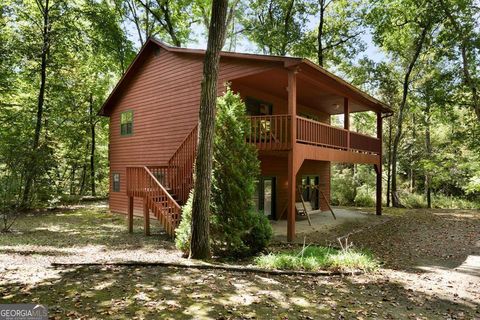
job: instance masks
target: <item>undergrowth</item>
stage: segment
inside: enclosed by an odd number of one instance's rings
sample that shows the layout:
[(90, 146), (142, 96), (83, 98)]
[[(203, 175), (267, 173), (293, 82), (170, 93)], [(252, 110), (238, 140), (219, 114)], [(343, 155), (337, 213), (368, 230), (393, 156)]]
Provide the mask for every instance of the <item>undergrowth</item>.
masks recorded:
[(277, 253), (271, 253), (259, 256), (255, 259), (255, 263), (260, 267), (270, 269), (315, 271), (324, 270), (347, 271), (359, 270), (368, 272), (377, 270), (379, 263), (370, 253), (349, 248), (340, 250), (330, 247), (314, 246), (310, 246), (301, 249), (300, 251), (288, 251)]

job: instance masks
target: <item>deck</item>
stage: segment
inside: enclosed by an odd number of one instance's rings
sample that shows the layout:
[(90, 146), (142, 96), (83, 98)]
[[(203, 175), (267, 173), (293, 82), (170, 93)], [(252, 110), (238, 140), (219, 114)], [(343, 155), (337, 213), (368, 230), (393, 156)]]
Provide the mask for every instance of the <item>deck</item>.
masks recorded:
[[(296, 133), (295, 142), (299, 144), (339, 150), (377, 155), (381, 154), (381, 143), (380, 139), (333, 126), (296, 115)], [(274, 150), (289, 150), (292, 146), (291, 127), (292, 123), (291, 116), (286, 114), (280, 115), (254, 116), (249, 117), (251, 122), (250, 131), (247, 135), (247, 139), (250, 143), (255, 144), (258, 149), (267, 151)]]

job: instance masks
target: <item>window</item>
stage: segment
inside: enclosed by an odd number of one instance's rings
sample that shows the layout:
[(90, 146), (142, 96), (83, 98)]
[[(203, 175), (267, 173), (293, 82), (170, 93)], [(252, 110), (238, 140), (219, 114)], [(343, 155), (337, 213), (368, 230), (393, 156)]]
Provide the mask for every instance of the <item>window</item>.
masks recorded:
[(113, 192), (120, 192), (120, 174), (118, 173), (113, 173), (112, 178), (112, 188)]
[(126, 111), (122, 113), (121, 114), (121, 135), (129, 135), (133, 134), (133, 111), (129, 110), (131, 111)]
[(253, 98), (247, 97), (245, 102), (247, 110), (247, 114), (252, 116), (261, 115), (271, 115), (272, 113), (273, 105), (270, 103), (259, 100)]
[(275, 210), (276, 196), (276, 177), (262, 177), (256, 181), (256, 188), (255, 193), (253, 199), (255, 205), (255, 209), (261, 212), (268, 217), (274, 219), (276, 214)]

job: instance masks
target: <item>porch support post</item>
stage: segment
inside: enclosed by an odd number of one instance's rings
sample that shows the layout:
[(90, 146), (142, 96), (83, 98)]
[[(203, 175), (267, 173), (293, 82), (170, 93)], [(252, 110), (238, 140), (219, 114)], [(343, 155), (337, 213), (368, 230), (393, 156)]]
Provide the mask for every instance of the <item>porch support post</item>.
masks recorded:
[(295, 151), (296, 147), (296, 130), (297, 124), (296, 117), (297, 113), (296, 102), (296, 77), (297, 69), (288, 69), (288, 113), (291, 118), (291, 130), (290, 134), (291, 140), (291, 148), (288, 155), (288, 196), (287, 229), (287, 240), (290, 242), (295, 239), (295, 221), (296, 213), (295, 215), (296, 181), (295, 157), (297, 156)]
[(376, 214), (381, 216), (382, 212), (382, 143), (383, 145), (382, 138), (382, 113), (378, 111), (377, 116), (377, 137), (380, 143), (379, 148), (378, 163), (375, 167), (376, 171)]
[(133, 196), (129, 196), (128, 199), (128, 210), (127, 214), (128, 226), (128, 231), (129, 233), (133, 233), (133, 216), (134, 200)]
[(143, 206), (144, 224), (144, 232), (146, 236), (149, 236), (150, 234), (150, 223), (149, 210), (147, 200), (146, 198), (143, 198)]
[[(350, 111), (348, 98), (345, 97), (344, 100), (344, 129), (349, 131), (350, 129)], [(350, 148), (350, 132), (347, 132), (347, 150), (351, 149)]]

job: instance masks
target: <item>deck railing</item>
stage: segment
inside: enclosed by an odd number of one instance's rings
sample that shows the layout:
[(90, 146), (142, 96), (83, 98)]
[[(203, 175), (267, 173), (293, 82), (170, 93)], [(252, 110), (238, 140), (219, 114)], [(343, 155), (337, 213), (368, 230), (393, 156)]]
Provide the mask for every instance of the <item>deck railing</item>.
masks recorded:
[(350, 131), (327, 124), (297, 116), (297, 137), (296, 141), (300, 143), (345, 150), (349, 150), (362, 152), (373, 153), (377, 154), (381, 152), (381, 144), (380, 139), (366, 135)]
[(291, 117), (288, 115), (283, 114), (281, 115), (253, 116), (249, 116), (251, 124), (248, 132), (247, 133), (247, 141), (256, 145), (259, 150), (288, 150), (291, 146), (291, 133), (290, 135)]
[(352, 132), (350, 132), (350, 148), (354, 150), (365, 152), (377, 153), (377, 154), (381, 152), (381, 143), (380, 139), (369, 136), (363, 134)]
[(297, 117), (297, 142), (307, 144), (331, 148), (346, 149), (348, 148), (348, 131), (344, 129), (334, 127), (330, 125), (316, 121), (301, 117)]
[[(360, 152), (373, 153), (377, 154), (381, 152), (381, 144), (380, 139), (353, 132), (324, 123), (297, 116), (296, 142), (315, 146)], [(250, 116), (251, 123), (250, 130), (247, 134), (247, 141), (256, 145), (259, 150), (287, 150), (291, 148), (291, 116), (283, 114), (280, 115)]]
[(168, 166), (174, 174), (170, 175), (169, 186), (178, 197), (178, 199), (181, 203), (185, 203), (193, 186), (193, 170), (196, 154), (198, 135), (198, 125), (196, 125), (186, 137), (168, 162)]

